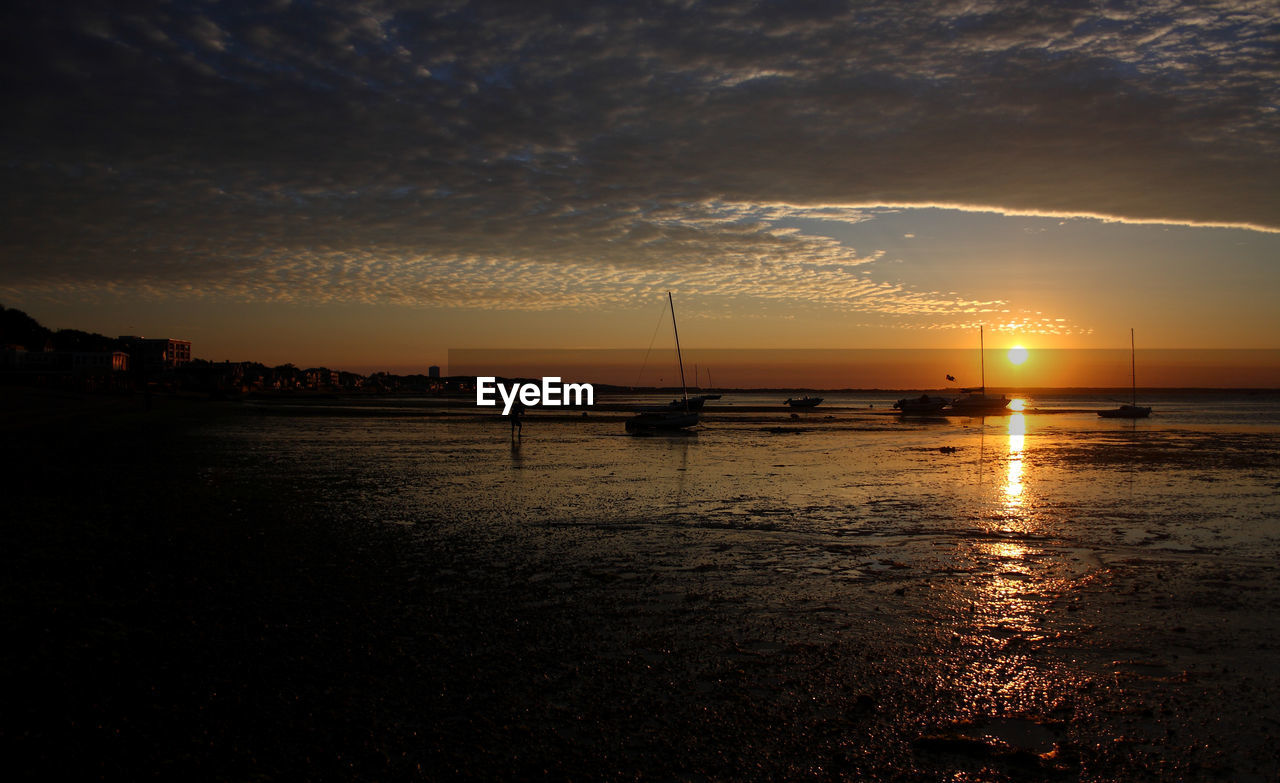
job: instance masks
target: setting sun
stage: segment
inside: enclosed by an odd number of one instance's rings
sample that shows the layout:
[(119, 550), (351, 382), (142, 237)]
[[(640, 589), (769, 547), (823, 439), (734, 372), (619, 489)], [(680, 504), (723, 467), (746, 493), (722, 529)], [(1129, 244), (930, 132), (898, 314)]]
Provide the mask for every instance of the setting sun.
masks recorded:
[(1028, 352), (1026, 348), (1020, 345), (1016, 345), (1008, 350), (1007, 357), (1010, 362), (1015, 365), (1021, 365), (1028, 359)]

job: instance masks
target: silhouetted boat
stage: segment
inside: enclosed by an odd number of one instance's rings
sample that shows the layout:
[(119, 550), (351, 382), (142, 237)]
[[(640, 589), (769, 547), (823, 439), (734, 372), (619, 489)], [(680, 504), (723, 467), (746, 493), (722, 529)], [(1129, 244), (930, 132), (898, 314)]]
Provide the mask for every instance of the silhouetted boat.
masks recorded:
[(943, 397), (930, 397), (926, 393), (917, 398), (904, 398), (895, 402), (893, 407), (901, 415), (935, 415), (940, 414), (950, 401)]
[(642, 411), (626, 422), (626, 431), (631, 432), (682, 430), (699, 425), (699, 413), (667, 410)]
[(962, 396), (952, 401), (944, 411), (956, 415), (980, 416), (985, 415), (1000, 415), (1010, 413), (1008, 406), (1012, 400), (1002, 395), (998, 397), (988, 397), (985, 393), (985, 365), (983, 331), (980, 325), (980, 376), (982, 383), (980, 387), (969, 389), (961, 389)]
[(1150, 407), (1123, 404), (1115, 409), (1098, 411), (1099, 416), (1105, 418), (1145, 418), (1150, 415), (1151, 411)]
[(820, 397), (814, 397), (806, 396), (799, 398), (789, 398), (783, 402), (793, 408), (808, 408), (815, 407), (824, 400)]
[(627, 432), (664, 431), (683, 430), (697, 425), (699, 421), (697, 410), (702, 407), (703, 400), (692, 405), (685, 385), (684, 372), (680, 348), (672, 295), (668, 292), (669, 304), (673, 320), (673, 329), (681, 375), (683, 400), (676, 400), (666, 407), (642, 410), (626, 422), (625, 427)]
[(1012, 400), (1003, 396), (997, 397), (990, 397), (980, 390), (975, 390), (963, 396), (952, 401), (945, 411), (953, 414), (974, 416), (981, 415), (993, 415), (1010, 413), (1008, 406)]
[(1098, 411), (1099, 416), (1105, 418), (1125, 418), (1132, 419), (1149, 417), (1152, 409), (1146, 406), (1137, 406), (1136, 401), (1136, 360), (1133, 329), (1131, 327), (1131, 404), (1123, 404), (1115, 409)]
[[(721, 399), (722, 395), (717, 393), (718, 394), (705, 394), (699, 395), (705, 400), (717, 400)], [(710, 369), (708, 368), (707, 372), (708, 384), (708, 388), (714, 388), (714, 384), (712, 382)]]
[(720, 399), (720, 395), (697, 395), (688, 397), (683, 400), (674, 400), (667, 406), (672, 409), (698, 411), (702, 410), (708, 400)]

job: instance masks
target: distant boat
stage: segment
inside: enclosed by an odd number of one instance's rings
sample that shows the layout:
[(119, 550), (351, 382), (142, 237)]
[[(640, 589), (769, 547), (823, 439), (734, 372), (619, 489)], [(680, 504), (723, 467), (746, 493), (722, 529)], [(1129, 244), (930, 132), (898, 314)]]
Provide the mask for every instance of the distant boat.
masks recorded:
[(1123, 404), (1115, 409), (1098, 411), (1098, 416), (1105, 418), (1126, 418), (1133, 419), (1149, 417), (1151, 411), (1150, 407), (1139, 406), (1127, 404)]
[(939, 415), (950, 402), (946, 397), (929, 397), (926, 393), (917, 398), (906, 398), (900, 399), (894, 403), (893, 407), (901, 415)]
[(699, 415), (695, 412), (687, 412), (662, 409), (664, 410), (642, 411), (626, 422), (626, 431), (631, 433), (653, 431), (669, 431), (682, 430), (699, 425)]
[[(722, 395), (718, 393), (706, 394), (699, 395), (705, 400), (717, 400), (721, 399)], [(712, 382), (710, 368), (707, 369), (708, 388), (714, 388), (714, 384)]]
[(673, 400), (669, 407), (683, 409), (686, 405), (691, 410), (702, 410), (707, 401), (721, 399), (721, 394), (703, 394), (701, 395), (688, 396), (685, 401), (679, 400)]
[(1099, 416), (1105, 418), (1125, 418), (1130, 419), (1145, 418), (1149, 416), (1152, 409), (1146, 406), (1137, 406), (1136, 401), (1136, 360), (1133, 329), (1131, 327), (1131, 404), (1123, 404), (1116, 409), (1098, 411)]
[(696, 404), (691, 404), (685, 383), (684, 372), (672, 295), (668, 292), (669, 304), (673, 320), (673, 329), (681, 375), (683, 400), (675, 400), (668, 406), (643, 410), (627, 421), (625, 425), (626, 432), (669, 431), (683, 430), (698, 425), (699, 421), (698, 411), (702, 406), (703, 401), (699, 400)]
[(984, 415), (1003, 415), (1011, 412), (1008, 406), (1012, 400), (1003, 396), (997, 397), (989, 397), (982, 392), (976, 391), (952, 401), (945, 411), (957, 415), (979, 416)]
[(972, 389), (961, 389), (962, 396), (952, 401), (945, 411), (955, 415), (979, 416), (986, 415), (1001, 415), (1010, 413), (1008, 406), (1012, 400), (1002, 395), (998, 397), (988, 397), (985, 393), (985, 365), (983, 327), (980, 325), (980, 376), (982, 385)]
[[(722, 395), (718, 393), (706, 394), (699, 395), (704, 400), (717, 400), (721, 399)], [(712, 382), (710, 368), (707, 369), (708, 388), (714, 388), (714, 384)]]
[(805, 396), (800, 398), (789, 398), (783, 402), (793, 408), (810, 408), (815, 407), (823, 401), (822, 397), (815, 397)]
[(705, 404), (707, 398), (704, 396), (693, 396), (688, 398), (674, 400), (665, 407), (671, 410), (676, 410), (701, 411)]

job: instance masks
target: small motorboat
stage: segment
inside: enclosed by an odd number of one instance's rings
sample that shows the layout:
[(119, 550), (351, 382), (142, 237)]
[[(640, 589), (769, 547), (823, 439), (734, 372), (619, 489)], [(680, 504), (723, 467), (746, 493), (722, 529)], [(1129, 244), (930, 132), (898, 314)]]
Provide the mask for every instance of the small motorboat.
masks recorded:
[(805, 396), (800, 398), (789, 398), (783, 402), (793, 408), (810, 408), (815, 407), (823, 401), (822, 397), (816, 397)]
[(936, 415), (941, 413), (943, 409), (950, 401), (943, 397), (930, 397), (926, 393), (917, 398), (903, 398), (894, 403), (893, 408), (901, 415)]

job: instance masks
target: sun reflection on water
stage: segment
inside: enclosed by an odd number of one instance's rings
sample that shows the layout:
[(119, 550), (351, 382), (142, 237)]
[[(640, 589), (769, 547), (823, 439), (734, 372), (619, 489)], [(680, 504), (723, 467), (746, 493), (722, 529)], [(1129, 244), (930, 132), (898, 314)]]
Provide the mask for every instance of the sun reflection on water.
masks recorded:
[(1008, 426), (1009, 438), (1009, 458), (1006, 482), (1004, 489), (1004, 497), (1006, 506), (1017, 509), (1022, 503), (1023, 485), (1022, 481), (1023, 471), (1023, 452), (1025, 440), (1025, 419), (1023, 413), (1014, 413), (1009, 418)]

